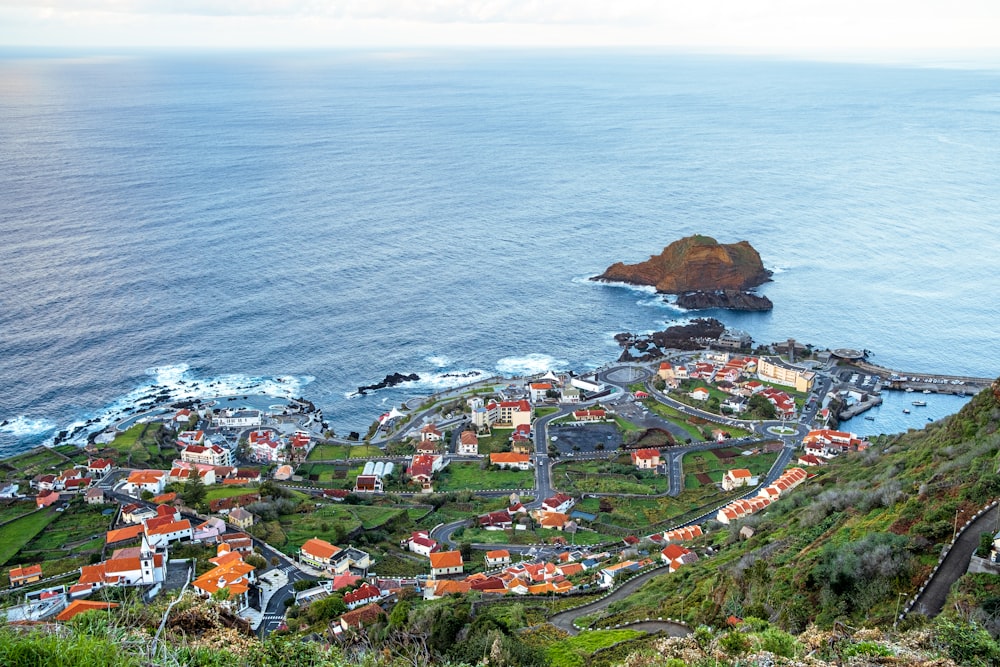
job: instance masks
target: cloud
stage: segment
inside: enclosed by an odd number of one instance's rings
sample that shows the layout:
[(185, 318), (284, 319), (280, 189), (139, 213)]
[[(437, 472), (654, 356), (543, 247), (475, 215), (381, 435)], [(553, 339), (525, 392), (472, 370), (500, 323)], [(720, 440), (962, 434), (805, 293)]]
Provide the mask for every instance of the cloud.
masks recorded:
[(0, 44), (176, 45), (293, 47), (384, 46), (657, 46), (780, 53), (820, 49), (893, 49), (1000, 48), (1000, 2), (989, 0), (838, 0), (487, 0), (0, 0)]

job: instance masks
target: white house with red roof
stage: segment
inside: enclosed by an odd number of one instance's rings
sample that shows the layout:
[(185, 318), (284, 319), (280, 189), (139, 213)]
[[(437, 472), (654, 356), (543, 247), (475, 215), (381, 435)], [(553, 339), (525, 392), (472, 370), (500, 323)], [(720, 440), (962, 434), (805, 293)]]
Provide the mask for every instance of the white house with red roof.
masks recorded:
[(813, 454), (804, 454), (799, 456), (797, 461), (800, 465), (809, 466), (816, 466), (821, 465), (827, 463), (824, 459), (817, 456)]
[(438, 442), (442, 439), (443, 435), (439, 428), (435, 424), (431, 423), (422, 427), (420, 434), (422, 442)]
[(384, 485), (381, 477), (374, 475), (359, 475), (356, 479), (355, 485), (353, 489), (354, 493), (382, 493), (384, 490)]
[(478, 437), (474, 430), (463, 430), (460, 434), (457, 449), (457, 454), (462, 455), (479, 455), (479, 448)]
[(750, 469), (732, 469), (725, 472), (722, 481), (722, 488), (727, 491), (731, 491), (737, 488), (747, 486), (753, 486), (758, 483), (758, 478), (752, 475)]
[(555, 390), (552, 384), (548, 382), (538, 382), (529, 384), (529, 398), (532, 403), (539, 403), (543, 401), (547, 398), (547, 392)]
[(574, 506), (575, 502), (573, 497), (563, 493), (559, 493), (544, 500), (542, 504), (541, 509), (545, 511), (565, 513)]
[(102, 477), (110, 472), (113, 466), (112, 460), (107, 458), (100, 458), (96, 459), (89, 459), (87, 467), (88, 473), (97, 477)]
[(430, 554), (431, 576), (435, 577), (453, 574), (461, 574), (463, 571), (464, 563), (460, 551), (442, 551)]
[(710, 393), (708, 389), (703, 387), (699, 387), (688, 393), (688, 396), (694, 400), (701, 401), (706, 401), (710, 397)]
[(425, 454), (417, 454), (412, 457), (410, 465), (407, 471), (412, 481), (418, 483), (428, 483), (431, 481), (433, 474), (444, 467), (444, 459), (441, 455)]
[(525, 470), (529, 470), (531, 467), (530, 455), (526, 454), (522, 454), (510, 452), (494, 452), (490, 454), (490, 463), (501, 468), (507, 468)]
[(154, 495), (161, 494), (166, 483), (167, 471), (166, 470), (136, 470), (130, 473), (125, 484), (121, 487), (123, 492), (129, 495), (136, 496), (140, 495), (144, 491), (148, 491)]
[(151, 529), (147, 527), (145, 531), (146, 538), (152, 547), (164, 547), (174, 542), (185, 540), (191, 540), (193, 536), (193, 529), (190, 520), (184, 519), (178, 521), (173, 521)]
[(191, 431), (184, 431), (178, 434), (177, 439), (178, 444), (182, 446), (195, 445), (203, 445), (205, 441), (205, 433), (201, 430), (193, 430)]
[(574, 420), (583, 422), (604, 421), (606, 418), (606, 411), (602, 409), (585, 409), (573, 411)]
[(511, 553), (507, 550), (494, 550), (486, 552), (485, 563), (487, 569), (492, 569), (511, 564)]
[(171, 420), (177, 424), (185, 424), (189, 422), (191, 418), (192, 414), (192, 410), (184, 408), (177, 411)]
[(632, 451), (630, 455), (633, 464), (640, 470), (649, 469), (655, 470), (660, 464), (660, 451), (655, 448), (644, 448)]
[(417, 531), (412, 533), (410, 538), (404, 541), (402, 546), (412, 552), (427, 557), (441, 548), (435, 540), (431, 539), (427, 531)]
[(670, 544), (661, 551), (661, 558), (663, 562), (668, 563), (668, 572), (674, 572), (682, 566), (696, 562), (699, 559), (696, 553), (677, 544)]
[(382, 596), (379, 589), (366, 582), (365, 582), (358, 588), (343, 595), (343, 600), (349, 610), (351, 610), (378, 601)]

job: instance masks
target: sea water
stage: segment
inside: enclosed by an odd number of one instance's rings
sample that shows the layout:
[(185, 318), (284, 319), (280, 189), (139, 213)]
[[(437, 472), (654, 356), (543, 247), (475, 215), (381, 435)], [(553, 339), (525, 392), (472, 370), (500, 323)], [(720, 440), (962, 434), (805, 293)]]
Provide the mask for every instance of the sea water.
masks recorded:
[[(656, 330), (691, 315), (648, 291), (588, 281), (614, 261), (639, 262), (681, 236), (700, 232), (726, 242), (750, 240), (775, 278), (759, 290), (776, 304), (770, 313), (705, 312), (765, 343), (792, 338), (819, 346), (868, 348), (875, 362), (907, 372), (1000, 375), (996, 294), (1000, 293), (1000, 79), (996, 70), (816, 63), (629, 52), (368, 52), (305, 54), (87, 54), (6, 52), (0, 68), (0, 455), (43, 443), (72, 425), (98, 428), (152, 395), (189, 396), (255, 391), (313, 399), (338, 433), (359, 430), (402, 400), (477, 376), (592, 368), (618, 357), (613, 333)], [(395, 372), (419, 374), (422, 380), (357, 398), (353, 390)]]

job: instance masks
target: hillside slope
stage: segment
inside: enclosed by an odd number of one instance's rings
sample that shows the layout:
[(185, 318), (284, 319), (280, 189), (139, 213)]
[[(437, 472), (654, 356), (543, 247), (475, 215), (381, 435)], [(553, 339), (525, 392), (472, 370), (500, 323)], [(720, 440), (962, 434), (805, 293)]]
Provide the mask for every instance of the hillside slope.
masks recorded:
[[(901, 603), (910, 598), (930, 572), (955, 528), (1000, 494), (1000, 478), (997, 474), (1000, 415), (1000, 384), (975, 396), (958, 414), (917, 431), (875, 438), (872, 449), (844, 457), (814, 471), (816, 476), (760, 514), (731, 526), (715, 525), (699, 546), (701, 552), (714, 552), (696, 564), (656, 579), (632, 596), (610, 607), (599, 625), (659, 616), (722, 627), (730, 615), (761, 617), (797, 633), (813, 622), (829, 628), (837, 621), (859, 624), (890, 626)], [(738, 530), (746, 524), (754, 528), (754, 537), (741, 541)]]

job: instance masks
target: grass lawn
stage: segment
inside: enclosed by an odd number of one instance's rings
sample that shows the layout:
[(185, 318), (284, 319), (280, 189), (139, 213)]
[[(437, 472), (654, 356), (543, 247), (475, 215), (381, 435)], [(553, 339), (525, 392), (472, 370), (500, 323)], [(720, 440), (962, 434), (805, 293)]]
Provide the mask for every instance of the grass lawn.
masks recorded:
[(0, 523), (15, 519), (28, 513), (35, 511), (36, 507), (35, 503), (31, 501), (18, 501), (0, 506)]
[(349, 446), (341, 445), (318, 444), (312, 449), (307, 457), (307, 461), (328, 460), (339, 460), (346, 459), (350, 448)]
[(614, 421), (618, 427), (623, 433), (633, 431), (640, 431), (644, 429), (618, 415), (614, 415)]
[(348, 456), (353, 459), (381, 457), (385, 456), (385, 452), (381, 449), (377, 447), (369, 445), (357, 445), (351, 447)]
[(206, 502), (219, 499), (243, 495), (257, 492), (256, 487), (237, 485), (226, 485), (224, 486), (211, 486), (206, 488)]
[(479, 436), (478, 442), (479, 444), (479, 453), (486, 455), (494, 452), (509, 451), (510, 447), (510, 438), (513, 432), (513, 429), (502, 429), (494, 428), (490, 435)]
[(535, 418), (544, 417), (544, 416), (558, 412), (558, 408), (554, 407), (540, 407), (536, 408), (534, 414)]
[(469, 462), (453, 462), (446, 467), (436, 475), (434, 483), (435, 490), (442, 492), (470, 490), (520, 489), (533, 488), (534, 484), (534, 473), (531, 469), (527, 471), (513, 470), (485, 470), (481, 468), (479, 463)]
[(15, 520), (0, 528), (0, 566), (5, 564), (59, 515), (50, 507)]

